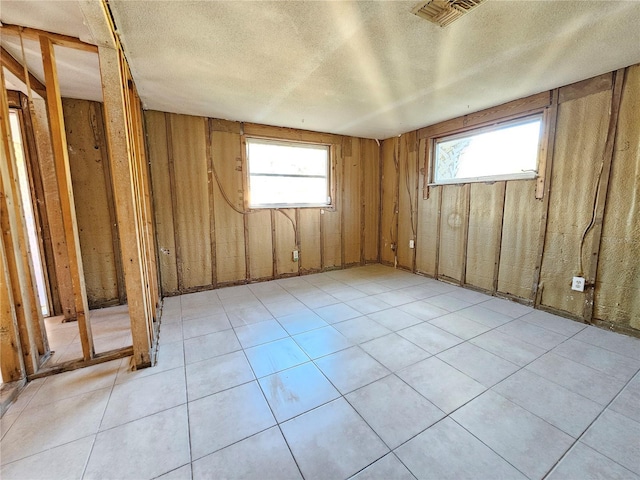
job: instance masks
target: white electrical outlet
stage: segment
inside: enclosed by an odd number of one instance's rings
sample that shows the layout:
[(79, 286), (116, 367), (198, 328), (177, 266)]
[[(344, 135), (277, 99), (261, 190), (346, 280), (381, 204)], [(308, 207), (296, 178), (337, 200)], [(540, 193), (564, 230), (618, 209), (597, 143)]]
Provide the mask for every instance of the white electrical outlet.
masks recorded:
[(299, 259), (299, 254), (298, 250), (293, 250), (292, 254), (292, 258), (294, 262), (297, 262)]
[(585, 287), (585, 279), (582, 277), (573, 277), (572, 280), (572, 284), (571, 286), (572, 290), (576, 291), (583, 292)]
[(410, 240), (409, 241), (409, 248), (411, 249), (415, 248), (415, 243), (413, 239), (412, 239)]

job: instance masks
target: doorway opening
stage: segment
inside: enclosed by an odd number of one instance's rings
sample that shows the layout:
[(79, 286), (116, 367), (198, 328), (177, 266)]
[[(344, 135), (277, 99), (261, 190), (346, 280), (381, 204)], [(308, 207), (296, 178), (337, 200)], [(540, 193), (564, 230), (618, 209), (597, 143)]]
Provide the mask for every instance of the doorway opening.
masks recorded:
[(20, 194), (23, 206), (29, 242), (29, 252), (34, 272), (39, 303), (43, 316), (48, 317), (51, 313), (51, 309), (43, 267), (44, 263), (40, 243), (40, 236), (38, 232), (34, 210), (31, 184), (27, 167), (27, 161), (25, 153), (25, 144), (24, 129), (22, 124), (21, 111), (14, 109), (10, 109), (10, 116), (11, 135), (15, 154)]

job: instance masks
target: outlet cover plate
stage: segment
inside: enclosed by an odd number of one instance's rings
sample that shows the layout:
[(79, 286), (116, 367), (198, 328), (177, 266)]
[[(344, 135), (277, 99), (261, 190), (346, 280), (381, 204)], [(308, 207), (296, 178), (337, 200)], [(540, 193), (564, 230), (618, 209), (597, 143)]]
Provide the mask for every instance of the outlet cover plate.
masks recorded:
[(571, 285), (572, 290), (582, 292), (584, 291), (585, 283), (585, 279), (582, 277), (573, 277), (572, 280), (572, 287)]

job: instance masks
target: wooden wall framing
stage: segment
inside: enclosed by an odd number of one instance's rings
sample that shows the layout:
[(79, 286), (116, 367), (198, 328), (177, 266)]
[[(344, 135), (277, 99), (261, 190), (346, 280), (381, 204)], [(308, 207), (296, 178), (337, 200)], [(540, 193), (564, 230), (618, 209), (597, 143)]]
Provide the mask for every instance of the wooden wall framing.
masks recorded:
[[(0, 218), (3, 224), (0, 246), (0, 276), (2, 367), (3, 379), (20, 381), (132, 355), (135, 368), (151, 366), (157, 341), (159, 294), (150, 180), (146, 157), (141, 104), (121, 46), (115, 34), (105, 2), (91, 2), (82, 5), (100, 47), (86, 44), (76, 39), (41, 31), (3, 25), (2, 33), (20, 33), (40, 40), (45, 78), (43, 95), (46, 99), (49, 138), (24, 143), (34, 149), (26, 156), (39, 157), (34, 166), (50, 170), (53, 175), (38, 175), (30, 164), (30, 173), (36, 192), (46, 207), (37, 210), (36, 214), (46, 218), (50, 225), (57, 225), (54, 253), (48, 252), (49, 263), (69, 273), (69, 279), (56, 275), (59, 290), (68, 285), (71, 294), (61, 297), (59, 309), (78, 322), (83, 358), (49, 367), (42, 368), (49, 354), (43, 320), (38, 303), (21, 202), (18, 192), (8, 118), (8, 101), (3, 77), (1, 116), (3, 142), (0, 166)], [(106, 230), (112, 234), (107, 243), (114, 253), (116, 267), (120, 261), (125, 278), (115, 269), (118, 302), (128, 297), (133, 346), (98, 354), (94, 350), (83, 267), (63, 108), (57, 77), (54, 44), (98, 53), (105, 101), (105, 123), (100, 105), (94, 102), (69, 101), (67, 107), (72, 109), (79, 104), (88, 105), (90, 134), (84, 149), (96, 153), (102, 166), (101, 184), (108, 203), (115, 204), (115, 211), (105, 211)], [(29, 112), (44, 113), (31, 100)], [(95, 193), (84, 185), (75, 189), (84, 193)], [(45, 149), (50, 140), (52, 156)], [(71, 123), (79, 117), (70, 113)], [(55, 254), (61, 247), (66, 255)], [(71, 309), (65, 303), (68, 299), (73, 303)], [(116, 253), (119, 247), (123, 257)]]
[[(377, 261), (379, 186), (378, 149), (375, 141), (306, 131), (151, 111), (146, 111), (145, 118), (151, 171), (162, 288), (164, 296), (275, 278), (279, 278)], [(331, 145), (334, 206), (325, 208), (303, 208), (246, 210), (245, 143), (246, 136), (321, 143)], [(292, 251), (299, 250), (299, 261), (293, 261)]]
[[(622, 215), (632, 219), (636, 202), (622, 200), (637, 197), (640, 192), (623, 178), (625, 172), (630, 179), (637, 173), (640, 130), (638, 115), (630, 113), (640, 104), (640, 64), (422, 129), (382, 141), (381, 261), (392, 265), (396, 256), (400, 267), (422, 274), (514, 300), (586, 322), (603, 323), (620, 330), (639, 333), (638, 304), (631, 306), (640, 295), (638, 262), (615, 260), (618, 255), (621, 259), (640, 258), (640, 230), (625, 226), (618, 218)], [(428, 186), (432, 138), (492, 124), (543, 111), (545, 130), (541, 152), (546, 170), (535, 180), (514, 180), (460, 185)], [(418, 169), (409, 168), (410, 180), (423, 186), (422, 199), (418, 202), (415, 266), (410, 265), (411, 253), (406, 244), (412, 211), (396, 185), (402, 182), (403, 166), (411, 162), (410, 152), (398, 147), (410, 141), (412, 135), (417, 136)], [(570, 291), (571, 277), (580, 273), (588, 279), (585, 293)], [(607, 264), (598, 260), (601, 251), (606, 251)], [(613, 195), (616, 208), (607, 208), (608, 201)], [(621, 131), (616, 122), (619, 115), (623, 118)], [(624, 283), (615, 280), (616, 276), (624, 278)], [(581, 250), (583, 262), (577, 261)], [(390, 248), (396, 243), (396, 253)]]

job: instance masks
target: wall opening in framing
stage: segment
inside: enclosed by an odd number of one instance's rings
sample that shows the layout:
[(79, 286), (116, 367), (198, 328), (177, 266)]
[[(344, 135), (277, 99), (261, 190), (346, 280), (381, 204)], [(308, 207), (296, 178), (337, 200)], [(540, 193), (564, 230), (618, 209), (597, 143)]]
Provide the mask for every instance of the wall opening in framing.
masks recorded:
[(43, 316), (49, 316), (51, 312), (44, 272), (44, 266), (39, 237), (35, 219), (34, 210), (31, 194), (32, 189), (27, 169), (25, 151), (25, 146), (23, 140), (23, 129), (19, 112), (14, 109), (10, 109), (10, 117), (11, 133), (16, 159), (17, 172), (19, 183), (19, 188), (24, 208), (24, 214), (29, 240), (29, 245), (31, 260), (33, 264), (39, 302)]

